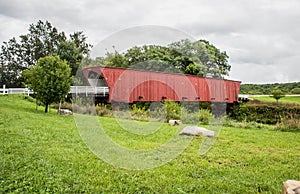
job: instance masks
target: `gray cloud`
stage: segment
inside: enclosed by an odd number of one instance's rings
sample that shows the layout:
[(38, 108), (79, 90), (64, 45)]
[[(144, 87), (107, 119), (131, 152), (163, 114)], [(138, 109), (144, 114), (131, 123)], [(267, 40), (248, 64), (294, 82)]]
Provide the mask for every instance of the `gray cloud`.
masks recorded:
[(12, 37), (26, 33), (30, 23), (35, 23), (38, 19), (50, 21), (54, 26), (67, 33), (71, 33), (75, 31), (83, 31), (89, 37), (89, 41), (95, 45), (102, 40), (121, 30), (142, 25), (158, 25), (176, 28), (185, 32), (196, 39), (204, 39), (208, 40), (222, 50), (228, 53), (232, 67), (230, 78), (237, 79), (248, 83), (300, 81), (299, 73), (300, 40), (299, 36), (300, 32), (300, 0), (255, 0), (251, 1), (241, 0), (191, 0), (187, 1), (179, 0), (167, 0), (163, 1), (155, 0), (128, 0), (122, 1), (112, 0), (108, 1), (100, 0), (51, 0), (40, 1), (36, 0), (12, 0), (8, 1), (0, 0), (0, 42), (5, 41)]

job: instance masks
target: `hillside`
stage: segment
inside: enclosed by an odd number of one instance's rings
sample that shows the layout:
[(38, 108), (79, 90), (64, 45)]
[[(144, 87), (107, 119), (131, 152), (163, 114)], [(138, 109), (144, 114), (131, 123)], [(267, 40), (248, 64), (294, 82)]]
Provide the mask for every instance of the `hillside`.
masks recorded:
[(300, 88), (300, 82), (296, 82), (292, 83), (283, 83), (265, 84), (241, 84), (241, 87), (240, 94), (262, 94), (260, 95), (266, 94), (270, 94), (271, 91), (275, 89), (279, 89), (286, 93), (287, 94), (291, 93), (291, 91), (295, 88)]
[[(51, 108), (50, 113), (44, 114), (42, 106), (37, 109), (35, 103), (25, 100), (23, 96), (12, 95), (8, 96), (0, 96), (0, 143), (0, 193), (250, 193), (281, 193), (282, 182), (291, 179), (300, 179), (299, 173), (300, 165), (299, 161), (300, 155), (300, 133), (280, 132), (265, 128), (255, 129), (245, 129), (229, 127), (223, 127), (219, 136), (212, 148), (205, 155), (199, 155), (198, 150), (204, 140), (200, 137), (194, 138), (188, 148), (181, 153), (177, 158), (164, 165), (148, 170), (133, 170), (121, 169), (105, 162), (91, 152), (81, 138), (75, 124), (73, 116), (58, 116), (55, 110)], [(156, 147), (168, 139), (170, 134), (176, 128), (163, 124), (159, 131), (147, 136), (132, 134), (122, 128), (114, 118), (98, 117), (102, 124), (107, 127), (106, 132), (117, 142), (124, 146), (133, 149)]]

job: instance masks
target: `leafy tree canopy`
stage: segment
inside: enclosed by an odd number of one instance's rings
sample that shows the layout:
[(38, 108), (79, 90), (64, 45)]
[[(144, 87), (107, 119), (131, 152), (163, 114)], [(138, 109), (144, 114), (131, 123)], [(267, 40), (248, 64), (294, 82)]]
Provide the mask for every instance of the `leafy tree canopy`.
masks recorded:
[(45, 104), (45, 112), (48, 112), (48, 105), (54, 102), (58, 102), (66, 96), (70, 90), (72, 79), (70, 79), (71, 69), (67, 63), (59, 58), (59, 56), (47, 56), (39, 59), (36, 66), (31, 66), (29, 70), (22, 71), (24, 76), (29, 87), (33, 90), (36, 95), (38, 100)]
[(222, 52), (206, 40), (199, 40), (194, 43), (187, 39), (172, 43), (167, 46), (147, 45), (139, 47), (134, 47), (129, 49), (123, 53), (116, 52), (107, 54), (105, 58), (98, 59), (100, 63), (106, 66), (121, 67), (127, 68), (127, 67), (147, 70), (168, 72), (172, 72), (174, 68), (183, 73), (188, 74), (202, 76), (209, 76), (217, 78), (221, 78), (229, 73), (231, 67), (228, 63), (228, 57), (226, 52)]
[(18, 40), (14, 37), (7, 42), (3, 42), (0, 53), (1, 85), (5, 84), (9, 87), (21, 87), (23, 81), (22, 72), (32, 66), (36, 65), (37, 62), (41, 57), (58, 55), (70, 65), (72, 69), (72, 75), (75, 75), (78, 66), (83, 57), (87, 56), (92, 46), (86, 42), (87, 37), (81, 32), (77, 32), (70, 34), (68, 39), (64, 32), (59, 32), (57, 28), (53, 27), (50, 22), (46, 21), (46, 22), (39, 20), (36, 24), (32, 24), (29, 26), (28, 33), (24, 35), (20, 35)]
[(284, 97), (285, 97), (285, 96), (284, 92), (279, 89), (275, 89), (277, 90), (273, 90), (271, 93), (271, 97), (275, 99), (276, 99), (277, 103), (278, 101), (278, 100)]

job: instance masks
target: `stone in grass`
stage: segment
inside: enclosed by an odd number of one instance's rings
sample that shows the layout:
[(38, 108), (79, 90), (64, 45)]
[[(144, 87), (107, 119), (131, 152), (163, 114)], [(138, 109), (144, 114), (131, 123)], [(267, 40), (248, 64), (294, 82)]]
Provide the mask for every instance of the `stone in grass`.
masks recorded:
[(180, 120), (169, 120), (169, 125), (171, 126), (182, 125), (182, 121)]
[(61, 115), (73, 115), (72, 111), (71, 111), (68, 109), (60, 109), (59, 111), (58, 109), (58, 114)]
[(209, 130), (202, 127), (194, 126), (188, 126), (184, 128), (183, 129), (179, 134), (180, 135), (197, 136), (202, 136), (213, 137), (214, 135), (214, 131)]
[(282, 193), (285, 194), (300, 194), (300, 181), (291, 180), (287, 180), (287, 181), (283, 183)]

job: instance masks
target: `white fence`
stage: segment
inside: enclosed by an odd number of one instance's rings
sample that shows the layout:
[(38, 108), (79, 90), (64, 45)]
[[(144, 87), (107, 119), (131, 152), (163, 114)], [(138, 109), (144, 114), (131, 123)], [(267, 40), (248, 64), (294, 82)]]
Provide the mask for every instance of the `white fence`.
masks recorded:
[(84, 86), (71, 86), (71, 91), (68, 93), (77, 94), (85, 94), (86, 96), (90, 94), (92, 94), (106, 96), (109, 94), (109, 90), (108, 87), (100, 87)]
[(9, 94), (25, 94), (29, 95), (33, 93), (32, 91), (31, 91), (27, 88), (5, 88), (5, 87), (4, 85), (2, 89), (0, 89), (0, 93), (4, 95)]
[[(76, 94), (76, 95), (79, 94), (83, 95), (85, 94), (86, 96), (92, 94), (97, 95), (106, 96), (109, 94), (109, 90), (108, 87), (101, 87), (83, 86), (71, 86), (71, 89), (69, 93)], [(4, 85), (3, 88), (0, 89), (0, 94), (4, 95), (9, 94), (25, 94), (29, 95), (34, 93), (29, 89), (27, 88), (6, 88)]]

